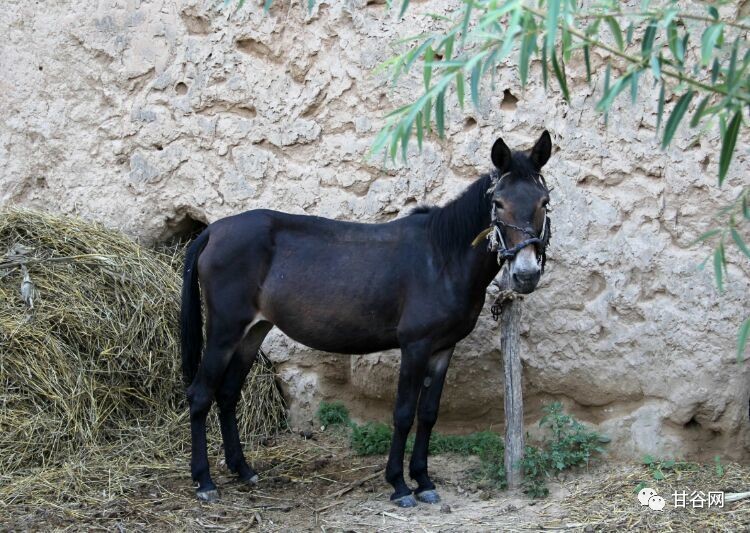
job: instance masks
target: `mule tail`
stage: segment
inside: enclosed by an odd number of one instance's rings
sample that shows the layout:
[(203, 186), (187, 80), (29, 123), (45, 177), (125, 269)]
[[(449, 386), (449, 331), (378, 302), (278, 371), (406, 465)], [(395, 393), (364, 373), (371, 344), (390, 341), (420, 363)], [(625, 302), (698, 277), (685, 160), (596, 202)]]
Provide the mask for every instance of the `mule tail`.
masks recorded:
[(184, 266), (181, 302), (181, 315), (180, 319), (181, 337), (182, 370), (186, 387), (190, 385), (194, 379), (200, 363), (203, 346), (203, 332), (200, 291), (197, 267), (198, 259), (208, 240), (208, 231), (203, 231), (190, 245), (186, 253)]

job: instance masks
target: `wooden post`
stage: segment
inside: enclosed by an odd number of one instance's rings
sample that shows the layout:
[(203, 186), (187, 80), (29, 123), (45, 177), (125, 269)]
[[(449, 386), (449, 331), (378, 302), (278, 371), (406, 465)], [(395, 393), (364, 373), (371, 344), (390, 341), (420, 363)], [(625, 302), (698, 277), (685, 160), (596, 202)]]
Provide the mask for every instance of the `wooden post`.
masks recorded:
[(503, 358), (504, 376), (505, 446), (504, 463), (508, 488), (513, 489), (520, 487), (522, 480), (522, 472), (520, 466), (520, 462), (524, 454), (524, 423), (523, 419), (522, 366), (520, 358), (519, 335), (519, 329), (521, 314), (521, 300), (511, 293), (510, 284), (509, 269), (504, 267), (501, 280), (499, 284), (502, 292), (507, 295), (502, 304), (502, 308), (500, 321), (501, 327), (501, 350)]

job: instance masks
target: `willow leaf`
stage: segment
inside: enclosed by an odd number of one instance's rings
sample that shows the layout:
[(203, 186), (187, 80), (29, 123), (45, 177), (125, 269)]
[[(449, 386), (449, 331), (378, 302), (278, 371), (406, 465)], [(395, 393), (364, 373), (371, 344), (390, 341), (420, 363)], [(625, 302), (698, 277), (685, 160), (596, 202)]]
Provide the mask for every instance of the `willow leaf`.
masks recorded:
[(402, 18), (404, 15), (409, 5), (410, 1), (411, 0), (403, 0), (401, 8), (399, 15), (399, 18)]
[(734, 151), (742, 119), (741, 110), (737, 110), (723, 135), (719, 166), (719, 185), (722, 184), (727, 174)]
[(519, 74), (522, 86), (525, 87), (528, 79), (528, 71), (531, 54), (535, 45), (535, 35), (531, 35), (527, 28), (519, 51)]
[(591, 81), (591, 72), (590, 53), (589, 46), (587, 43), (583, 48), (586, 71), (587, 81), (590, 85)]
[(449, 60), (452, 58), (453, 46), (454, 48), (455, 35), (451, 34), (446, 38), (444, 42), (443, 49), (444, 60)]
[(608, 16), (604, 19), (608, 26), (616, 42), (617, 46), (620, 51), (624, 51), (624, 45), (621, 27), (617, 21), (613, 16)]
[(665, 104), (665, 85), (664, 81), (662, 81), (659, 93), (658, 102), (656, 131), (658, 136), (658, 134), (663, 117), (664, 106)]
[(425, 50), (424, 60), (423, 75), (425, 91), (429, 90), (432, 74), (432, 63), (434, 56), (434, 49), (430, 46)]
[(435, 107), (435, 118), (437, 131), (438, 135), (442, 138), (444, 137), (445, 125), (445, 107), (444, 103), (445, 97), (445, 90), (441, 90), (438, 94), (436, 98)]
[(563, 94), (563, 96), (566, 102), (570, 102), (570, 96), (567, 84), (566, 77), (564, 69), (564, 63), (562, 67), (557, 59), (557, 54), (553, 51), (551, 59), (554, 73), (557, 79)]
[(714, 251), (713, 256), (713, 262), (715, 281), (719, 292), (723, 292), (723, 286), (724, 252), (723, 244), (720, 244), (718, 248)]
[(707, 66), (709, 63), (713, 54), (713, 51), (720, 37), (724, 27), (723, 22), (718, 24), (714, 24), (708, 27), (704, 32), (701, 41), (701, 62), (703, 66)]
[(747, 245), (743, 240), (738, 231), (733, 227), (729, 230), (734, 241), (738, 248), (742, 251), (744, 255), (750, 258), (750, 249)]
[(665, 126), (664, 134), (662, 142), (662, 149), (666, 148), (670, 143), (682, 118), (687, 110), (688, 106), (696, 91), (690, 90), (682, 95), (675, 106)]
[(709, 101), (711, 95), (706, 95), (701, 101), (698, 105), (694, 113), (690, 123), (690, 127), (694, 128), (698, 125), (702, 117), (703, 117), (704, 111)]
[(642, 55), (644, 58), (651, 55), (652, 50), (657, 28), (657, 23), (653, 20), (651, 20), (644, 34), (642, 42)]
[(549, 0), (547, 5), (546, 28), (546, 38), (545, 42), (548, 49), (552, 50), (554, 46), (560, 8), (560, 0)]

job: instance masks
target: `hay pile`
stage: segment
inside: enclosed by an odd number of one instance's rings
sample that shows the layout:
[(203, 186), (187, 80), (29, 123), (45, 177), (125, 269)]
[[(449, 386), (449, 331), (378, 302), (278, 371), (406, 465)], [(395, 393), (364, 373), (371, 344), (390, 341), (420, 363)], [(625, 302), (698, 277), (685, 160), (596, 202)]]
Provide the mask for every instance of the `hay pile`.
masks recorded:
[[(179, 360), (178, 327), (181, 250), (163, 251), (147, 250), (120, 233), (81, 220), (21, 210), (0, 212), (0, 478), (36, 471), (35, 478), (42, 482), (44, 469), (74, 464), (90, 467), (96, 461), (105, 461), (110, 478), (127, 477), (129, 464), (149, 462), (157, 465), (162, 458), (178, 456), (183, 462), (190, 440)], [(241, 434), (246, 439), (276, 431), (284, 421), (284, 405), (268, 360), (256, 365), (244, 389), (245, 395), (240, 405)]]

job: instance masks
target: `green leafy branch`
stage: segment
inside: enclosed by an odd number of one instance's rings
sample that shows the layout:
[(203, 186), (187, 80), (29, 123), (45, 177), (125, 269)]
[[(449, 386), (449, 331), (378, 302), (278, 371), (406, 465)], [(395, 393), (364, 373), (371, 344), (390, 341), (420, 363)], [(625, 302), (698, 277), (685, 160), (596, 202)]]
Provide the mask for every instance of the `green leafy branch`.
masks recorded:
[[(412, 134), (420, 147), (426, 134), (431, 133), (433, 120), (437, 134), (444, 137), (446, 100), (449, 87), (454, 86), (459, 105), (464, 108), (465, 87), (469, 85), (472, 102), (478, 108), (481, 81), (516, 50), (520, 85), (526, 86), (532, 57), (540, 62), (543, 83), (546, 89), (551, 72), (556, 79), (564, 99), (569, 102), (570, 94), (566, 66), (574, 54), (583, 54), (588, 84), (592, 83), (591, 51), (598, 50), (611, 54), (606, 63), (603, 93), (597, 105), (599, 111), (607, 113), (620, 93), (629, 88), (633, 102), (637, 99), (639, 78), (650, 71), (656, 84), (660, 84), (657, 129), (662, 125), (667, 93), (680, 95), (664, 127), (661, 146), (668, 147), (694, 96), (704, 94), (689, 123), (695, 128), (705, 122), (706, 128), (718, 120), (723, 146), (719, 160), (719, 184), (726, 178), (743, 120), (743, 109), (750, 104), (750, 53), (744, 36), (749, 26), (737, 22), (720, 20), (716, 6), (708, 6), (708, 17), (682, 12), (674, 1), (654, 10), (645, 1), (640, 12), (623, 12), (620, 2), (607, 0), (591, 8), (581, 8), (575, 0), (538, 0), (535, 7), (521, 0), (465, 0), (445, 32), (433, 35), (419, 35), (400, 42), (414, 42), (407, 51), (388, 60), (384, 66), (391, 68), (394, 84), (419, 61), (423, 66), (424, 94), (414, 102), (389, 114), (373, 146), (373, 152), (385, 151), (394, 160), (400, 145), (404, 159)], [(700, 30), (692, 27), (696, 23), (709, 24), (702, 32), (700, 59), (690, 62), (689, 45), (690, 37)], [(606, 26), (613, 42), (609, 44), (600, 36)], [(624, 31), (620, 23), (622, 19), (632, 19)], [(640, 33), (640, 48), (634, 45), (636, 31)], [(625, 71), (615, 80), (613, 71), (619, 68)]]

